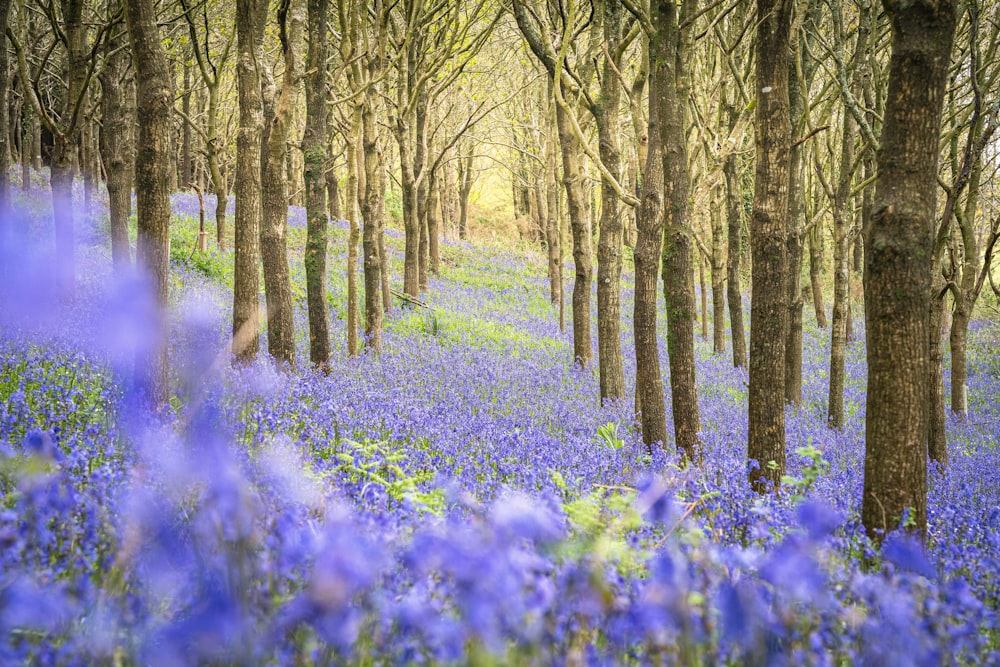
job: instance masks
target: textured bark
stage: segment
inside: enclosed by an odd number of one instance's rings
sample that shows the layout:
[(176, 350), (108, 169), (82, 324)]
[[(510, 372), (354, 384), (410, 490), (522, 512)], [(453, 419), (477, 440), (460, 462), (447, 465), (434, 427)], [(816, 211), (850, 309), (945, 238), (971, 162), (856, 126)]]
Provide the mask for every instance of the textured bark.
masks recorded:
[(849, 312), (850, 230), (851, 213), (850, 206), (851, 175), (854, 158), (855, 125), (852, 115), (844, 111), (838, 181), (833, 203), (834, 239), (834, 291), (831, 333), (831, 348), (829, 372), (828, 409), (827, 423), (831, 428), (842, 429), (844, 425), (844, 401), (845, 361)]
[(389, 260), (385, 247), (385, 200), (384, 195), (387, 185), (387, 170), (381, 154), (378, 154), (377, 188), (380, 205), (376, 217), (378, 224), (377, 238), (378, 252), (380, 259), (380, 282), (383, 311), (388, 314), (392, 309), (392, 300), (390, 282)]
[(942, 324), (945, 303), (944, 296), (945, 280), (938, 267), (934, 265), (933, 270), (928, 332), (929, 344), (929, 414), (927, 452), (930, 459), (944, 466), (948, 464), (946, 437), (946, 423), (943, 378)]
[[(803, 173), (803, 144), (792, 146), (789, 155), (789, 199), (788, 216), (785, 234), (787, 265), (786, 281), (787, 323), (785, 338), (784, 386), (786, 403), (798, 406), (802, 401), (803, 304), (801, 275), (803, 256), (803, 240), (805, 211)], [(796, 136), (800, 135), (804, 126), (801, 118), (805, 112), (806, 101), (797, 77), (794, 64), (789, 64), (789, 114)]]
[(134, 124), (132, 82), (128, 74), (128, 51), (123, 48), (126, 41), (125, 35), (118, 34), (108, 42), (104, 67), (100, 78), (102, 90), (101, 111), (100, 151), (106, 176), (106, 183), (109, 199), (109, 211), (112, 259), (115, 269), (119, 271), (131, 265), (131, 254), (128, 233), (128, 224), (131, 213), (132, 132)]
[(908, 513), (911, 529), (921, 537), (926, 535), (926, 480), (928, 333), (938, 148), (945, 83), (956, 22), (955, 5), (952, 0), (926, 0), (919, 2), (884, 1), (892, 26), (892, 47), (887, 98), (879, 153), (873, 214), (865, 245), (865, 285), (868, 374), (865, 469), (862, 520), (869, 536), (879, 543)]
[(580, 163), (581, 150), (577, 139), (571, 128), (567, 112), (556, 104), (556, 116), (563, 169), (563, 181), (567, 196), (567, 209), (573, 240), (573, 253), (575, 269), (575, 278), (572, 297), (573, 319), (574, 362), (582, 368), (589, 368), (592, 358), (591, 325), (591, 291), (592, 273), (590, 212), (584, 185), (584, 177)]
[[(621, 287), (623, 220), (619, 198), (613, 187), (605, 177), (601, 182), (601, 209), (598, 228), (597, 319), (600, 399), (619, 400), (625, 397), (624, 367), (621, 340)], [(619, 136), (621, 92), (621, 83), (616, 73), (622, 70), (620, 55), (616, 60), (610, 54), (619, 53), (622, 36), (622, 5), (619, 1), (611, 0), (601, 4), (605, 51), (599, 101), (591, 107), (597, 128), (600, 159), (608, 174), (617, 181), (621, 176), (621, 161)]]
[(238, 362), (246, 362), (255, 358), (259, 348), (259, 271), (260, 255), (259, 240), (262, 213), (261, 200), (261, 162), (263, 119), (263, 109), (259, 69), (262, 53), (263, 24), (262, 15), (266, 6), (261, 0), (237, 0), (236, 11), (237, 50), (237, 83), (239, 103), (239, 129), (237, 137), (236, 176), (235, 188), (236, 204), (234, 227), (235, 232), (234, 297), (233, 303), (232, 350)]
[(823, 271), (822, 232), (820, 226), (814, 226), (808, 235), (809, 249), (809, 257), (810, 279), (814, 311), (818, 327), (823, 328), (828, 326), (823, 296), (821, 277)]
[[(158, 29), (152, 0), (125, 0), (125, 9), (133, 60), (137, 77), (136, 107), (138, 120), (135, 165), (137, 228), (137, 265), (149, 275), (162, 316), (167, 306), (168, 286), (170, 201), (169, 174), (174, 168), (172, 130), (173, 102), (172, 77)], [(151, 340), (139, 345), (136, 351), (135, 370), (137, 391), (158, 407), (166, 406), (169, 396), (166, 332), (162, 325), (156, 328)]]
[(361, 215), (364, 223), (363, 234), (365, 301), (365, 326), (366, 346), (376, 354), (380, 353), (384, 312), (381, 293), (382, 281), (382, 249), (379, 244), (382, 219), (384, 212), (383, 190), (379, 188), (380, 183), (378, 172), (381, 166), (377, 150), (377, 139), (375, 131), (374, 106), (375, 101), (372, 95), (363, 107), (362, 118), (364, 169), (364, 193), (361, 206)]
[(302, 28), (301, 10), (289, 0), (281, 0), (277, 8), (277, 24), (284, 65), (281, 89), (275, 102), (270, 73), (264, 68), (267, 108), (263, 140), (263, 150), (261, 166), (262, 202), (263, 217), (260, 235), (267, 317), (268, 352), (277, 362), (287, 364), (294, 369), (295, 357), (293, 310), (287, 248), (287, 224), (288, 206), (285, 177), (286, 165), (286, 142), (293, 116), (298, 76), (296, 59), (292, 49)]
[(330, 336), (326, 300), (326, 264), (328, 223), (326, 203), (326, 186), (325, 175), (327, 115), (327, 90), (326, 81), (328, 40), (326, 27), (330, 0), (307, 0), (307, 23), (308, 41), (306, 71), (306, 119), (302, 142), (307, 223), (307, 235), (304, 261), (305, 265), (311, 363), (324, 370), (328, 367), (330, 355)]
[[(695, 371), (694, 330), (693, 243), (688, 199), (690, 187), (684, 112), (688, 95), (688, 85), (684, 65), (686, 54), (678, 24), (678, 7), (672, 0), (657, 0), (652, 19), (656, 31), (662, 34), (670, 52), (659, 66), (664, 94), (659, 97), (659, 116), (662, 146), (664, 211), (663, 277), (667, 316), (667, 346), (669, 362), (672, 407), (676, 446), (687, 460), (699, 462), (702, 455), (699, 437), (700, 421)], [(695, 3), (688, 0), (683, 4), (682, 12), (693, 12)]]
[(438, 170), (433, 170), (429, 173), (427, 187), (428, 197), (426, 217), (427, 218), (428, 268), (430, 273), (435, 276), (439, 275), (440, 254), (439, 241), (441, 226), (441, 212), (443, 205), (440, 199), (440, 193), (438, 181)]
[[(733, 362), (735, 367), (746, 367), (746, 338), (744, 330), (742, 299), (740, 280), (740, 261), (742, 253), (742, 194), (739, 183), (737, 162), (738, 158), (734, 151), (726, 156), (723, 167), (726, 187), (727, 243), (727, 295), (729, 306), (731, 335), (733, 351)], [(735, 127), (738, 117), (738, 113), (734, 105), (728, 105), (727, 111), (730, 131)]]
[(659, 111), (666, 103), (662, 98), (672, 93), (666, 87), (668, 62), (674, 55), (666, 35), (655, 31), (650, 39), (649, 116), (647, 132), (648, 150), (642, 180), (643, 184), (636, 221), (637, 234), (634, 252), (635, 274), (634, 314), (634, 341), (636, 360), (636, 405), (644, 443), (651, 448), (656, 442), (665, 447), (667, 442), (667, 430), (663, 383), (661, 374), (657, 330), (657, 289), (663, 242), (663, 160), (660, 133)]
[(791, 0), (757, 0), (758, 21), (755, 61), (755, 75), (757, 97), (756, 116), (754, 198), (751, 222), (752, 278), (751, 327), (749, 370), (749, 424), (748, 457), (751, 461), (749, 478), (755, 490), (762, 492), (771, 487), (778, 489), (785, 471), (785, 426), (784, 393), (785, 336), (787, 314), (786, 283), (786, 221), (788, 216), (791, 130), (789, 114), (788, 76), (788, 60)]

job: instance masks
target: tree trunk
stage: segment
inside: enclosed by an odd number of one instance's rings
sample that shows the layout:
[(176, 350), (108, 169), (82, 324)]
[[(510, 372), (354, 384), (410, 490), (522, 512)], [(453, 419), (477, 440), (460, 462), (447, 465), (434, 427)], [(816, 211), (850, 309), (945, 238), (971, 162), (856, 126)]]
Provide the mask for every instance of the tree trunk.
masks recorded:
[(931, 460), (947, 467), (948, 461), (946, 438), (946, 424), (943, 379), (942, 323), (945, 300), (944, 296), (945, 280), (936, 265), (932, 269), (932, 292), (931, 296), (928, 334), (929, 344), (929, 418), (927, 452)]
[(440, 271), (440, 254), (439, 243), (441, 224), (440, 210), (443, 206), (440, 197), (437, 170), (433, 170), (428, 176), (427, 190), (428, 194), (427, 213), (427, 229), (429, 270), (432, 275), (438, 276)]
[(263, 114), (259, 68), (262, 59), (263, 15), (266, 5), (260, 0), (237, 0), (236, 11), (237, 46), (237, 83), (239, 103), (239, 131), (237, 137), (236, 175), (235, 245), (232, 351), (238, 362), (247, 362), (255, 359), (259, 346), (259, 275), (260, 253), (259, 242), (262, 212), (261, 201), (261, 173)]
[(293, 310), (287, 248), (287, 222), (288, 206), (285, 177), (286, 165), (286, 140), (293, 117), (293, 106), (298, 78), (297, 63), (292, 48), (302, 27), (302, 17), (298, 6), (293, 6), (291, 0), (281, 0), (277, 8), (277, 25), (284, 63), (282, 86), (275, 103), (270, 73), (265, 69), (265, 88), (271, 92), (264, 97), (270, 99), (264, 131), (261, 169), (263, 221), (260, 236), (266, 303), (269, 354), (279, 363), (288, 364), (293, 370), (295, 365), (295, 351)]
[[(190, 123), (184, 122), (182, 126), (181, 169), (181, 186), (185, 189), (190, 188), (194, 180), (194, 174), (192, 156), (192, 135)], [(190, 61), (185, 60), (183, 71), (183, 80), (182, 111), (186, 117), (191, 118), (191, 90), (192, 82)]]
[[(684, 113), (688, 95), (688, 84), (684, 67), (685, 50), (678, 24), (677, 5), (671, 0), (657, 0), (653, 20), (656, 31), (661, 34), (669, 50), (659, 67), (663, 77), (660, 83), (665, 91), (659, 98), (664, 186), (665, 230), (662, 258), (664, 287), (667, 315), (667, 343), (676, 447), (688, 461), (698, 462), (701, 458), (700, 421), (695, 371), (694, 326), (693, 248), (689, 206), (689, 174)], [(683, 4), (682, 12), (694, 12), (693, 3), (689, 0)]]
[(589, 368), (592, 357), (591, 326), (591, 283), (592, 279), (591, 230), (589, 210), (580, 163), (581, 148), (571, 128), (567, 112), (556, 104), (556, 117), (562, 157), (564, 187), (567, 194), (569, 220), (573, 238), (573, 252), (575, 268), (575, 279), (572, 298), (573, 316), (574, 362), (582, 368)]
[(366, 96), (362, 114), (362, 142), (364, 154), (364, 195), (362, 202), (363, 235), (365, 298), (365, 324), (366, 346), (376, 354), (381, 353), (381, 345), (383, 321), (382, 280), (382, 249), (379, 245), (381, 221), (384, 211), (383, 190), (380, 189), (379, 170), (381, 166), (378, 157), (374, 113), (375, 99), (372, 93)]
[(347, 339), (349, 356), (355, 356), (359, 354), (358, 291), (357, 267), (358, 261), (358, 247), (360, 236), (359, 213), (359, 166), (364, 157), (360, 153), (361, 148), (358, 140), (361, 134), (361, 108), (355, 107), (351, 128), (351, 138), (347, 147), (347, 193), (345, 199), (349, 224), (347, 273), (348, 281), (347, 310)]
[(663, 98), (672, 94), (666, 86), (671, 80), (666, 71), (674, 54), (665, 34), (657, 32), (651, 37), (650, 52), (649, 96), (648, 150), (642, 178), (643, 186), (636, 220), (637, 234), (634, 252), (635, 274), (634, 317), (634, 341), (636, 360), (636, 403), (644, 443), (651, 449), (656, 442), (665, 447), (667, 442), (667, 430), (663, 384), (660, 367), (657, 328), (657, 288), (663, 241), (663, 159), (660, 135), (659, 109), (668, 104)]
[(550, 129), (550, 135), (546, 145), (546, 160), (544, 185), (545, 189), (545, 204), (547, 212), (546, 240), (548, 259), (548, 273), (550, 285), (550, 302), (561, 307), (563, 297), (561, 251), (561, 238), (558, 211), (558, 197), (556, 144), (554, 122), (550, 111), (547, 123)]
[(823, 270), (822, 248), (821, 241), (822, 229), (817, 225), (812, 228), (808, 236), (810, 265), (810, 281), (815, 315), (818, 327), (826, 329), (827, 323), (821, 280), (820, 276)]
[(458, 159), (459, 205), (460, 210), (459, 221), (459, 238), (465, 241), (468, 237), (468, 212), (469, 198), (473, 181), (472, 178), (472, 173), (474, 157), (471, 154), (466, 157), (461, 157)]
[(327, 215), (325, 169), (326, 165), (327, 99), (326, 73), (327, 69), (327, 20), (329, 0), (308, 0), (307, 15), (308, 45), (306, 71), (306, 117), (302, 143), (304, 162), (303, 178), (306, 199), (307, 233), (305, 252), (305, 265), (310, 348), (310, 362), (325, 371), (328, 367), (330, 355), (330, 339), (326, 300), (326, 266), (328, 223)]
[(713, 308), (713, 353), (720, 355), (725, 353), (726, 349), (725, 326), (725, 313), (726, 293), (725, 289), (726, 277), (725, 238), (722, 214), (717, 197), (715, 195), (710, 215), (712, 235), (711, 279)]
[[(134, 66), (137, 75), (136, 114), (138, 119), (135, 166), (137, 227), (137, 265), (148, 273), (157, 297), (161, 318), (165, 316), (168, 292), (170, 198), (168, 173), (174, 169), (172, 132), (173, 94), (171, 74), (158, 27), (152, 0), (126, 0), (125, 8)], [(135, 375), (138, 392), (158, 407), (166, 407), (169, 397), (166, 332), (162, 322), (150, 339), (136, 349)]]
[(128, 75), (128, 52), (123, 48), (126, 41), (125, 36), (117, 35), (108, 42), (104, 68), (101, 74), (101, 116), (100, 145), (108, 192), (112, 258), (116, 272), (131, 266), (131, 254), (128, 233), (128, 225), (131, 214), (131, 177), (133, 148), (131, 140), (135, 120), (132, 113), (132, 83)]
[[(802, 401), (802, 379), (803, 307), (801, 274), (803, 257), (803, 236), (805, 211), (803, 173), (803, 144), (791, 146), (789, 154), (789, 203), (785, 237), (787, 261), (786, 298), (788, 311), (785, 338), (784, 386), (786, 403), (797, 407)], [(801, 118), (806, 112), (806, 92), (801, 90), (794, 63), (789, 63), (789, 119), (798, 136), (805, 125)]]
[(866, 276), (865, 287), (868, 377), (865, 468), (862, 519), (869, 536), (878, 543), (908, 515), (909, 527), (921, 537), (926, 535), (926, 478), (928, 339), (928, 321), (936, 198), (937, 157), (943, 99), (956, 20), (953, 0), (926, 0), (919, 2), (884, 1), (893, 29), (888, 90), (878, 161), (873, 213), (865, 249)]
[[(741, 191), (737, 169), (737, 154), (731, 150), (726, 156), (723, 167), (726, 185), (727, 239), (727, 295), (729, 306), (731, 335), (733, 351), (733, 362), (735, 367), (746, 367), (746, 338), (744, 330), (742, 299), (740, 280), (740, 261), (742, 253), (742, 232), (741, 213), (743, 208)], [(734, 105), (729, 104), (727, 110), (730, 132), (735, 126), (739, 115)]]
[(833, 203), (834, 237), (834, 293), (831, 332), (831, 346), (829, 376), (828, 411), (828, 427), (840, 430), (844, 425), (844, 395), (846, 346), (848, 338), (847, 329), (849, 314), (849, 277), (850, 205), (851, 175), (854, 158), (855, 125), (851, 114), (845, 110), (843, 116), (842, 140), (838, 183)]
[[(625, 397), (624, 366), (621, 343), (621, 283), (623, 227), (619, 198), (613, 187), (606, 179), (601, 179), (601, 210), (599, 224), (597, 287), (599, 377), (601, 400), (619, 400)], [(621, 83), (617, 74), (621, 69), (620, 58), (615, 62), (609, 54), (619, 52), (622, 35), (622, 6), (620, 2), (604, 2), (602, 19), (606, 49), (601, 80), (600, 100), (593, 110), (598, 133), (600, 160), (613, 179), (621, 180), (621, 159), (619, 143), (619, 110), (621, 95)]]
[(216, 197), (216, 205), (215, 214), (217, 243), (220, 249), (224, 250), (226, 246), (226, 224), (228, 201), (228, 186), (227, 177), (223, 174), (219, 158), (217, 130), (218, 103), (218, 84), (209, 87), (209, 100), (206, 125), (207, 140), (206, 145), (207, 160), (214, 193)]
[[(0, 48), (0, 248), (4, 245), (11, 212), (11, 198), (9, 174), (10, 160), (9, 130), (10, 126), (9, 109), (10, 79), (6, 38), (4, 38), (2, 48)], [(0, 35), (5, 35), (8, 26), (11, 4), (11, 0), (0, 0)]]
[(757, 86), (754, 197), (751, 225), (752, 263), (752, 294), (749, 383), (749, 425), (748, 458), (752, 461), (748, 477), (756, 491), (763, 492), (770, 488), (779, 489), (785, 470), (785, 426), (784, 397), (785, 335), (788, 311), (786, 295), (786, 221), (788, 217), (791, 131), (789, 112), (788, 61), (791, 2), (787, 0), (757, 0), (758, 19), (755, 64)]

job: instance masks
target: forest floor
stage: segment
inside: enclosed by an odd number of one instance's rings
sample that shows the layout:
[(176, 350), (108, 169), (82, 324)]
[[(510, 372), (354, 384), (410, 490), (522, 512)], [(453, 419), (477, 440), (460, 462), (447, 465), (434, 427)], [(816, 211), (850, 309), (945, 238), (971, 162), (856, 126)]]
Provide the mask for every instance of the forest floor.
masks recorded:
[[(571, 367), (572, 341), (548, 299), (544, 259), (534, 250), (443, 241), (441, 276), (431, 276), (425, 308), (393, 303), (381, 355), (345, 356), (346, 222), (332, 225), (328, 266), (334, 352), (329, 374), (308, 371), (303, 262), (304, 213), (291, 208), (289, 235), (299, 373), (282, 372), (263, 360), (250, 368), (229, 369), (232, 252), (196, 252), (197, 197), (175, 194), (169, 327), (173, 397), (168, 414), (148, 415), (130, 407), (126, 384), (132, 349), (147, 333), (139, 285), (112, 277), (104, 213), (78, 229), (78, 293), (70, 303), (51, 290), (51, 212), (44, 187), (16, 194), (21, 245), (0, 299), (0, 663), (68, 664), (113, 659), (125, 664), (373, 664), (429, 662), (451, 664), (1000, 664), (1000, 323), (977, 318), (970, 330), (968, 419), (948, 418), (949, 468), (928, 474), (928, 548), (894, 536), (879, 554), (860, 527), (866, 376), (862, 312), (854, 312), (855, 336), (847, 348), (846, 425), (840, 432), (826, 428), (829, 334), (805, 313), (802, 405), (786, 410), (789, 468), (783, 495), (757, 496), (746, 485), (747, 374), (697, 336), (697, 375), (705, 461), (698, 469), (681, 467), (671, 442), (649, 453), (636, 432), (630, 401), (600, 406), (596, 372)], [(627, 387), (634, 387), (631, 275), (623, 278), (622, 331)], [(402, 275), (402, 234), (389, 229), (386, 239), (394, 280)], [(669, 378), (665, 341), (660, 345), (663, 378)]]

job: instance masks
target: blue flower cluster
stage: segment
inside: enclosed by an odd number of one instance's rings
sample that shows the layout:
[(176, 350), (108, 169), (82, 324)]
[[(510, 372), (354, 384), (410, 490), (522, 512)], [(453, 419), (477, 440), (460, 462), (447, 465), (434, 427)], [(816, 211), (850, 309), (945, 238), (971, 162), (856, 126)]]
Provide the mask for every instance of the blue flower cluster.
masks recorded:
[[(44, 268), (51, 249), (35, 241), (47, 213), (41, 192), (18, 195), (22, 247), (2, 258), (17, 276), (0, 286), (0, 665), (123, 664), (163, 665), (504, 664), (1000, 665), (1000, 403), (1000, 369), (988, 353), (1000, 340), (998, 324), (981, 320), (971, 329), (970, 419), (949, 421), (951, 466), (929, 478), (929, 542), (926, 548), (894, 535), (876, 552), (859, 523), (864, 424), (864, 349), (853, 341), (848, 354), (847, 423), (842, 432), (825, 428), (826, 335), (806, 325), (804, 405), (788, 412), (789, 494), (760, 497), (745, 485), (746, 375), (698, 343), (698, 372), (706, 461), (700, 469), (684, 468), (668, 446), (648, 455), (635, 431), (629, 404), (597, 405), (596, 378), (567, 364), (571, 348), (547, 304), (544, 267), (527, 253), (444, 244), (445, 269), (429, 286), (438, 325), (426, 327), (426, 314), (400, 309), (389, 317), (384, 355), (336, 359), (332, 373), (291, 375), (264, 362), (234, 371), (226, 356), (227, 295), (210, 277), (176, 267), (169, 325), (175, 401), (168, 412), (152, 415), (130, 401), (128, 352), (149, 336), (149, 309), (141, 279), (112, 277), (97, 231), (81, 230), (80, 288), (71, 302), (51, 289)], [(342, 293), (345, 276), (331, 274), (331, 294)], [(181, 226), (190, 196), (175, 198)], [(291, 234), (293, 267), (300, 264), (302, 249)]]

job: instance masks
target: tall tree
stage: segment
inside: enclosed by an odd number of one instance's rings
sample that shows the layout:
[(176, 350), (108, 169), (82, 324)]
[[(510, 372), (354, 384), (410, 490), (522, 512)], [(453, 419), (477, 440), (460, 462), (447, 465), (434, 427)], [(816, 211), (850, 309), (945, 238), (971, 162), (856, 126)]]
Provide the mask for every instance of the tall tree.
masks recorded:
[(262, 195), (263, 217), (260, 236), (267, 314), (268, 351), (273, 358), (294, 368), (295, 362), (295, 346), (292, 296), (287, 251), (287, 230), (288, 202), (285, 179), (287, 140), (293, 118), (294, 102), (299, 81), (297, 61), (293, 49), (302, 30), (301, 2), (281, 0), (276, 8), (278, 33), (284, 67), (280, 92), (275, 100), (274, 85), (270, 73), (264, 68), (265, 120), (262, 161)]
[[(133, 159), (134, 93), (133, 82), (129, 72), (128, 50), (124, 48), (128, 36), (119, 30), (108, 42), (105, 51), (105, 62), (100, 78), (102, 92), (101, 99), (100, 151), (106, 178), (109, 201), (109, 216), (111, 239), (112, 261), (117, 270), (131, 265), (131, 254), (128, 233), (128, 223), (131, 212), (131, 198), (133, 175)], [(117, 14), (120, 10), (121, 4), (119, 0), (111, 4)]]
[(928, 320), (936, 197), (937, 160), (942, 109), (950, 54), (956, 26), (955, 0), (882, 0), (892, 25), (892, 52), (889, 68), (889, 85), (878, 157), (874, 209), (865, 244), (865, 290), (868, 367), (866, 442), (862, 519), (869, 537), (880, 542), (908, 513), (912, 528), (920, 537), (926, 535), (926, 483)]
[[(171, 119), (173, 112), (173, 82), (157, 25), (157, 19), (152, 0), (125, 0), (125, 7), (130, 44), (137, 77), (136, 107), (138, 120), (135, 167), (137, 226), (137, 264), (151, 277), (161, 311), (167, 308), (168, 287), (170, 202), (169, 173), (174, 167)], [(166, 336), (164, 328), (159, 326), (150, 347), (137, 349), (136, 360), (137, 384), (158, 407), (166, 405), (169, 395)]]
[(305, 265), (311, 363), (323, 369), (327, 368), (330, 355), (330, 337), (326, 301), (326, 265), (328, 224), (325, 183), (327, 110), (328, 95), (326, 82), (327, 68), (327, 23), (329, 0), (308, 0), (307, 15), (308, 46), (306, 68), (306, 119), (302, 142), (304, 161), (304, 179), (306, 194), (307, 235), (305, 253)]
[(785, 334), (788, 310), (785, 297), (786, 281), (786, 221), (788, 216), (791, 132), (789, 112), (788, 76), (790, 22), (793, 5), (792, 0), (758, 0), (755, 54), (756, 114), (754, 197), (751, 221), (752, 281), (749, 375), (749, 422), (748, 455), (750, 462), (749, 479), (756, 490), (765, 491), (769, 484), (777, 489), (785, 472), (784, 367), (785, 363)]
[(663, 161), (659, 115), (664, 103), (660, 98), (671, 93), (665, 84), (671, 80), (665, 75), (674, 56), (666, 33), (654, 29), (649, 37), (649, 109), (647, 133), (647, 157), (643, 172), (640, 202), (636, 219), (637, 234), (634, 252), (635, 273), (634, 322), (634, 338), (636, 365), (636, 402), (644, 442), (648, 447), (658, 442), (664, 445), (668, 442), (663, 383), (661, 374), (657, 330), (657, 291), (663, 243)]
[(238, 361), (245, 362), (257, 357), (259, 343), (259, 293), (260, 233), (262, 212), (261, 201), (261, 162), (263, 122), (263, 107), (259, 67), (263, 58), (262, 45), (266, 3), (261, 0), (237, 0), (236, 8), (237, 58), (237, 83), (239, 103), (239, 132), (237, 138), (236, 179), (235, 244), (233, 318), (233, 353)]

